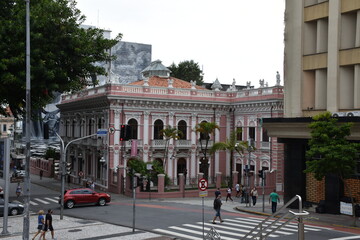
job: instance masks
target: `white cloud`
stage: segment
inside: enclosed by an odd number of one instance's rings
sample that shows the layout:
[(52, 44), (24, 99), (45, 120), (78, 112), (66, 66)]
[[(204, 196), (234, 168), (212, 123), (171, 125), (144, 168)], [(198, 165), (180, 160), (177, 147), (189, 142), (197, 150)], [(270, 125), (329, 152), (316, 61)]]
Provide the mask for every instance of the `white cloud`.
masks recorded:
[(91, 24), (106, 29), (112, 30), (112, 36), (122, 32), (124, 41), (152, 44), (152, 60), (161, 59), (166, 67), (173, 62), (178, 63), (185, 60), (193, 60), (204, 68), (204, 80), (212, 83), (217, 77), (221, 83), (231, 84), (234, 77), (237, 83), (245, 85), (247, 81), (251, 81), (253, 85), (258, 86), (258, 80), (263, 79), (271, 85), (275, 84), (276, 71), (283, 72), (283, 46), (284, 16), (285, 0), (228, 0), (222, 1), (216, 0), (78, 0), (78, 7), (87, 18), (86, 24)]

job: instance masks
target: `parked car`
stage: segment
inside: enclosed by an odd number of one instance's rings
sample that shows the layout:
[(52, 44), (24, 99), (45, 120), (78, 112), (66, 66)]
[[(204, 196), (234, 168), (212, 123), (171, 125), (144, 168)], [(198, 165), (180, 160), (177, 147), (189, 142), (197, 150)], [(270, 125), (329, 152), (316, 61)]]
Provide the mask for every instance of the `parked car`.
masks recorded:
[[(66, 190), (64, 194), (64, 205), (65, 207), (70, 209), (74, 207), (76, 205), (80, 205), (97, 204), (101, 206), (105, 205), (111, 201), (111, 197), (109, 194), (105, 193), (99, 193), (89, 188), (76, 188), (74, 189)], [(60, 203), (61, 202), (61, 198), (60, 197), (59, 202)]]
[(4, 192), (2, 187), (0, 185), (0, 198), (3, 199), (4, 197)]
[(17, 177), (25, 177), (25, 170), (16, 170), (15, 175)]
[[(15, 216), (14, 215), (22, 214), (24, 210), (24, 206), (21, 202), (15, 201), (13, 202), (9, 202), (8, 205), (8, 211), (9, 215)], [(0, 215), (3, 216), (4, 214), (4, 199), (0, 199)]]

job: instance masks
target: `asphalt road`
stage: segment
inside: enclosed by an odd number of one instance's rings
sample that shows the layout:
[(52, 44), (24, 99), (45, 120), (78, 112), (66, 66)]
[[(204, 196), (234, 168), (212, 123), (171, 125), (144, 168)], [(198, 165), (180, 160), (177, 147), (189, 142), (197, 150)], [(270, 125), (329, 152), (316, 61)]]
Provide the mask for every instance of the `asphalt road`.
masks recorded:
[[(177, 237), (179, 239), (202, 239), (203, 229), (203, 212), (200, 198), (188, 201), (159, 200), (153, 199), (137, 200), (135, 211), (135, 228)], [(90, 219), (129, 227), (133, 227), (133, 199), (124, 197), (116, 200), (105, 206), (83, 206), (64, 210), (65, 215), (86, 219)], [(211, 206), (204, 206), (204, 230), (205, 235), (210, 231), (212, 227), (221, 235), (221, 239), (238, 239), (249, 231), (263, 219), (263, 217), (254, 215), (235, 212), (222, 211), (222, 216), (225, 221), (224, 223), (213, 225), (211, 222), (214, 215), (214, 211)], [(50, 208), (54, 209), (56, 215), (61, 211), (57, 202), (59, 196), (58, 192), (33, 184), (32, 183), (30, 210), (36, 212), (41, 209), (46, 210)], [(305, 239), (330, 239), (337, 240), (360, 239), (360, 235), (355, 235), (348, 232), (342, 232), (333, 227), (314, 226), (306, 225), (305, 234)], [(298, 239), (297, 232), (297, 226), (293, 224), (283, 229), (278, 233), (274, 234), (272, 238), (283, 239)], [(16, 199), (15, 194), (16, 184), (12, 184), (10, 188), (11, 199)], [(22, 201), (21, 197), (17, 200)]]

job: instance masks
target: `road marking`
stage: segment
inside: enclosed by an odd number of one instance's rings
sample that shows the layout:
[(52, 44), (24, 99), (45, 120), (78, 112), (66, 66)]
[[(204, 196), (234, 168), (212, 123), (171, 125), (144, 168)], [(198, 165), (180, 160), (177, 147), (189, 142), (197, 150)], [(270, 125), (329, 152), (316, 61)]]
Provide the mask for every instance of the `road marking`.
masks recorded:
[(46, 204), (50, 204), (50, 203), (43, 200), (39, 198), (35, 198), (33, 199), (41, 203)]
[[(224, 234), (229, 235), (240, 237), (246, 236), (243, 234), (235, 233), (223, 231), (222, 230), (218, 230), (216, 229), (217, 232), (220, 233)], [(202, 226), (198, 226), (190, 224), (183, 224), (183, 226), (186, 226), (199, 229), (202, 229)], [(210, 231), (210, 228), (206, 228), (205, 226), (204, 230), (206, 231)], [(222, 239), (225, 237), (221, 237)]]
[(45, 198), (45, 199), (53, 202), (58, 203), (58, 200), (53, 199), (49, 198)]
[(344, 240), (355, 239), (359, 239), (360, 238), (357, 234), (357, 236), (350, 236), (346, 237), (334, 238), (328, 240)]
[[(180, 231), (184, 231), (195, 234), (200, 235), (204, 234), (201, 232), (203, 231), (195, 231), (185, 228), (184, 228), (173, 226), (174, 227), (169, 227), (171, 228)], [(222, 236), (221, 235), (221, 239), (228, 240), (236, 240), (238, 239)], [(207, 232), (211, 230), (210, 228), (204, 228), (205, 234), (206, 237), (207, 233)], [(228, 233), (223, 231), (215, 230), (219, 233), (221, 233), (221, 232), (225, 234), (232, 235)], [(202, 227), (193, 225), (192, 227), (203, 230), (202, 229)], [(241, 237), (245, 235), (243, 235), (237, 234), (236, 236), (237, 236)], [(184, 224), (184, 226), (188, 225), (192, 225), (190, 224)]]
[(193, 236), (188, 235), (175, 232), (161, 229), (154, 229), (154, 231), (159, 232), (161, 232), (171, 236), (177, 236), (183, 238), (197, 240), (202, 240), (202, 238), (197, 238)]
[(30, 201), (30, 204), (35, 206), (38, 205), (40, 205), (32, 201)]

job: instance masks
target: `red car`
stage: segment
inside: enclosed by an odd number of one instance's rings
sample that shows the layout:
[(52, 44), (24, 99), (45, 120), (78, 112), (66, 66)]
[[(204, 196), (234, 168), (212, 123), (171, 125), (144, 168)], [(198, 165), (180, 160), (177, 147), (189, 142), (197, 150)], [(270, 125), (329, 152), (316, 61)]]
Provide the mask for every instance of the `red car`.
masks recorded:
[[(105, 193), (99, 193), (91, 189), (87, 188), (78, 188), (74, 189), (66, 190), (64, 194), (64, 205), (65, 207), (70, 209), (77, 205), (97, 204), (101, 206), (105, 205), (111, 201), (111, 197), (109, 194)], [(59, 202), (60, 203), (61, 202), (61, 198), (60, 197)]]

